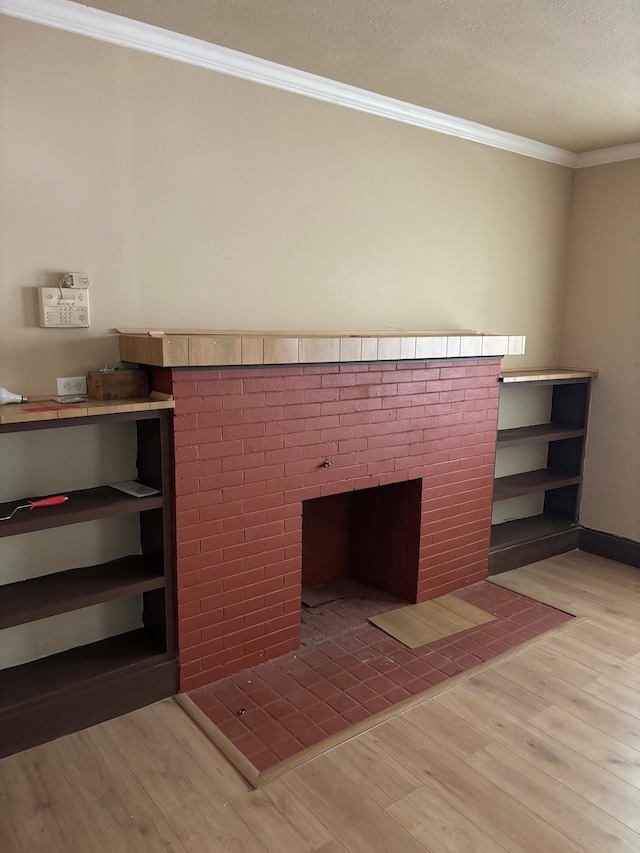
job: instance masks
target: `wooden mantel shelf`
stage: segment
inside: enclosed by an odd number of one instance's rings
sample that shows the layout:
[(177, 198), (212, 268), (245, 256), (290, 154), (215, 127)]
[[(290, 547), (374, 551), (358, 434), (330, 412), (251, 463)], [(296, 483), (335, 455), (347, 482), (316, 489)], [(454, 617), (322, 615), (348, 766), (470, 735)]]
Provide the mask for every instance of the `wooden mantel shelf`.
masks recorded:
[(502, 335), (469, 330), (433, 331), (237, 331), (170, 329), (118, 329), (120, 336), (120, 356), (123, 361), (167, 367), (226, 366), (329, 363), (462, 358), (489, 356), (519, 355), (524, 353), (525, 336)]

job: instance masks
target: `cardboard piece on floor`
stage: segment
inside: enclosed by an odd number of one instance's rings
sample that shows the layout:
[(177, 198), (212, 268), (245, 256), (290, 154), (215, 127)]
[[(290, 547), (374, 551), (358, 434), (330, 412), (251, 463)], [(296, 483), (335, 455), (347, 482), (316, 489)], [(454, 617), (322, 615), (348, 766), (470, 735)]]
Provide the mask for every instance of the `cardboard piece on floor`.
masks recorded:
[(410, 648), (415, 648), (473, 627), (493, 621), (496, 617), (452, 595), (446, 595), (433, 600), (376, 615), (369, 618), (371, 623)]
[(310, 607), (314, 607), (334, 601), (343, 598), (342, 593), (335, 587), (329, 584), (323, 584), (306, 588), (302, 590), (301, 600), (303, 605)]

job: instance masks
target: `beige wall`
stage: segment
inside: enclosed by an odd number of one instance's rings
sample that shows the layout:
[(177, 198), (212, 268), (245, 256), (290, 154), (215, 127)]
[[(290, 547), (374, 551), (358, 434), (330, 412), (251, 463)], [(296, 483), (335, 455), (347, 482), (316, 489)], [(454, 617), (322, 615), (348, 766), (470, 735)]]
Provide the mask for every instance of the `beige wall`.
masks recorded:
[[(562, 278), (572, 179), (571, 170), (245, 82), (200, 69), (1, 16), (0, 72), (1, 112), (0, 284), (4, 300), (0, 320), (0, 384), (30, 394), (54, 391), (54, 377), (78, 374), (117, 359), (114, 326), (160, 326), (258, 328), (469, 328), (527, 335), (527, 364), (556, 361)], [(90, 331), (37, 329), (32, 288), (56, 281), (58, 271), (82, 269), (90, 273), (93, 320)]]
[(640, 160), (633, 160), (576, 171), (569, 256), (569, 270), (560, 353), (561, 360), (567, 363), (599, 368), (599, 376), (594, 385), (585, 470), (581, 521), (585, 526), (640, 541)]
[[(508, 360), (515, 366), (556, 362), (572, 182), (571, 170), (215, 74), (211, 72), (0, 16), (0, 385), (27, 394), (53, 393), (57, 376), (72, 376), (117, 360), (116, 326), (145, 326), (294, 329), (472, 328), (527, 336), (527, 356)], [(65, 431), (45, 445), (36, 434), (0, 445), (0, 470), (12, 472), (0, 482), (0, 500), (79, 487), (104, 441), (96, 432)], [(0, 584), (63, 566), (82, 565), (130, 552), (135, 531), (98, 524), (73, 527), (73, 537), (46, 530), (33, 539), (3, 540)], [(108, 607), (4, 632), (2, 664), (14, 663), (140, 624), (139, 601), (113, 613)], [(87, 331), (44, 330), (36, 326), (34, 287), (54, 283), (65, 270), (85, 270), (91, 275), (92, 327)]]

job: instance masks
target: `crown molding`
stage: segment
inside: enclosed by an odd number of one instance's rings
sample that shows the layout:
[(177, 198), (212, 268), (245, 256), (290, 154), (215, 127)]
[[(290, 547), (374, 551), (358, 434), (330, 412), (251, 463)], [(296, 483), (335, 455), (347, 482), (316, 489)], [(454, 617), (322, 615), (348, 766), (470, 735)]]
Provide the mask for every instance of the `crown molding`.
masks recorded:
[[(540, 160), (572, 168), (598, 164), (640, 156), (638, 152), (616, 157), (617, 148), (579, 154), (527, 138), (378, 94), (216, 45), (198, 39), (66, 0), (0, 0), (0, 13), (13, 17), (207, 69), (278, 89), (393, 120)], [(591, 156), (604, 154), (605, 159), (590, 160)], [(620, 146), (625, 149), (639, 146)]]
[(623, 145), (590, 151), (578, 154), (575, 166), (575, 168), (583, 168), (640, 158), (640, 143), (632, 143)]
[(0, 13), (10, 16), (204, 68), (271, 87), (416, 126), (425, 129), (568, 167), (575, 166), (576, 155), (572, 152), (477, 123), (421, 107), (216, 45), (154, 26), (65, 0), (0, 0)]

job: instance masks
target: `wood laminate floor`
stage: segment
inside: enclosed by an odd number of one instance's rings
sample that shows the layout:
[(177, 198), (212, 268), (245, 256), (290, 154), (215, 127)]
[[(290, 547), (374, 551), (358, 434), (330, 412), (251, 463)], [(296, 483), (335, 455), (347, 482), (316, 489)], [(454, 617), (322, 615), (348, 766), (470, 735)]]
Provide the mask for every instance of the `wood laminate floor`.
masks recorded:
[(458, 685), (253, 792), (172, 699), (0, 761), (0, 850), (4, 853), (137, 853), (141, 851), (184, 853), (450, 853), (551, 853), (582, 850), (604, 853), (640, 851), (640, 572), (578, 551), (497, 577), (495, 581), (584, 617), (491, 670)]

